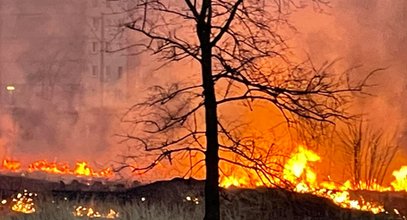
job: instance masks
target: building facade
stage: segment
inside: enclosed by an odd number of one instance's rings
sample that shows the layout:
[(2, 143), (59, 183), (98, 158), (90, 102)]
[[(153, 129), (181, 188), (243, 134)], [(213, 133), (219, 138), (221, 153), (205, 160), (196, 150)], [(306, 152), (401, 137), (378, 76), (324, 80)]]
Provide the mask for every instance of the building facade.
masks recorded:
[(125, 47), (127, 41), (124, 34), (121, 22), (123, 21), (122, 7), (125, 2), (121, 0), (92, 0), (87, 2), (87, 21), (89, 29), (87, 31), (87, 49), (88, 71), (86, 83), (87, 91), (94, 93), (96, 95), (91, 95), (88, 103), (92, 102), (93, 97), (99, 96), (99, 99), (93, 105), (106, 106), (121, 106), (121, 103), (127, 103), (129, 81), (128, 72), (128, 62), (129, 58), (126, 53), (122, 48)]

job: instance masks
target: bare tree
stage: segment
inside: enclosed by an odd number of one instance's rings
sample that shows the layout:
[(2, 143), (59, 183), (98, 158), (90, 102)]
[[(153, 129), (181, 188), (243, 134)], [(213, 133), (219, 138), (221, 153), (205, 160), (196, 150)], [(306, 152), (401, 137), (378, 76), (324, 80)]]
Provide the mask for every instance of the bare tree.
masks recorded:
[[(219, 198), (219, 160), (229, 162), (255, 171), (263, 181), (273, 182), (274, 175), (279, 163), (272, 159), (272, 145), (259, 148), (257, 137), (246, 135), (239, 130), (241, 126), (222, 117), (225, 107), (238, 102), (250, 109), (257, 104), (265, 104), (275, 108), (288, 123), (294, 123), (296, 118), (301, 118), (317, 123), (333, 122), (335, 118), (346, 119), (345, 105), (350, 101), (353, 92), (360, 92), (365, 85), (367, 78), (357, 82), (350, 80), (347, 73), (335, 74), (330, 70), (333, 63), (327, 63), (318, 68), (309, 60), (299, 63), (292, 62), (287, 55), (288, 47), (278, 30), (287, 26), (287, 15), (290, 8), (299, 8), (293, 0), (284, 1), (236, 0), (231, 1), (215, 0), (186, 0), (182, 1), (160, 0), (135, 0), (124, 9), (132, 19), (124, 24), (127, 28), (137, 33), (140, 41), (128, 47), (137, 47), (141, 52), (148, 52), (156, 55), (166, 65), (176, 62), (196, 62), (200, 67), (198, 80), (194, 80), (195, 70), (191, 70), (188, 83), (175, 82), (169, 86), (153, 86), (149, 97), (145, 102), (134, 105), (124, 119), (132, 125), (124, 136), (135, 150), (141, 149), (156, 157), (151, 164), (140, 166), (140, 155), (127, 155), (122, 168), (131, 167), (135, 171), (145, 171), (153, 168), (166, 158), (170, 162), (189, 155), (191, 169), (204, 162), (206, 176), (205, 183), (205, 220), (220, 219)], [(225, 153), (236, 157), (219, 157), (219, 153)], [(321, 2), (314, 0), (312, 4), (318, 7)]]
[(352, 124), (348, 124), (347, 129), (339, 132), (339, 136), (343, 144), (345, 154), (347, 158), (352, 158), (350, 162), (351, 174), (353, 181), (353, 186), (356, 188), (362, 188), (373, 189), (377, 184), (382, 185), (383, 182), (388, 170), (388, 168), (399, 148), (395, 135), (386, 134), (383, 130), (373, 128), (362, 119)]

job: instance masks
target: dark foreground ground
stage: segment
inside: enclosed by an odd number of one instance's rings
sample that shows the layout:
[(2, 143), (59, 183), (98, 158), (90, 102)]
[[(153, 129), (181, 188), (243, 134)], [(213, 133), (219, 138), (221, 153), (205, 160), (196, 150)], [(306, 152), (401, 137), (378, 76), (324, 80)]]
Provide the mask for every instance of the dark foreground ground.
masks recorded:
[[(177, 178), (170, 181), (161, 181), (146, 185), (135, 186), (127, 189), (117, 184), (103, 184), (99, 181), (85, 184), (75, 181), (69, 184), (30, 179), (23, 177), (0, 176), (0, 200), (10, 198), (25, 189), (39, 194), (36, 198), (37, 211), (33, 214), (17, 214), (9, 211), (7, 204), (0, 206), (0, 219), (10, 220), (14, 219), (51, 220), (89, 219), (84, 212), (85, 217), (76, 217), (71, 213), (79, 206), (93, 207), (103, 213), (112, 208), (119, 213), (118, 219), (128, 220), (147, 219), (155, 220), (164, 219), (203, 219), (203, 191), (204, 185), (203, 181), (191, 179), (186, 180)], [(396, 208), (402, 213), (398, 216), (384, 213), (377, 215), (367, 212), (363, 212), (355, 210), (343, 209), (333, 204), (330, 200), (307, 194), (301, 194), (279, 189), (264, 188), (260, 189), (221, 189), (221, 201), (222, 219), (266, 220), (270, 219), (281, 220), (313, 220), (358, 219), (362, 220), (387, 219), (403, 219), (401, 215), (407, 215), (407, 193), (396, 193), (354, 192), (355, 195), (363, 194), (364, 197), (371, 198), (385, 203), (389, 210)]]

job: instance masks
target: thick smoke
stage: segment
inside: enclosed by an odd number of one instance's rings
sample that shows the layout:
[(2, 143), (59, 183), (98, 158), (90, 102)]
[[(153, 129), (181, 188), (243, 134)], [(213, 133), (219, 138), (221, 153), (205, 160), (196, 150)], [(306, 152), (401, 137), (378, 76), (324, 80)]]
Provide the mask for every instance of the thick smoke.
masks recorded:
[(304, 48), (315, 61), (321, 62), (338, 59), (342, 68), (359, 67), (351, 72), (357, 77), (364, 75), (373, 70), (380, 68), (385, 68), (373, 76), (369, 82), (374, 86), (366, 90), (374, 96), (362, 98), (354, 106), (355, 112), (365, 114), (369, 121), (376, 126), (388, 131), (393, 130), (397, 127), (405, 150), (407, 150), (407, 142), (405, 126), (405, 113), (407, 105), (404, 98), (406, 85), (407, 68), (405, 60), (407, 60), (407, 21), (406, 16), (407, 2), (402, 0), (389, 1), (377, 0), (363, 0), (359, 1), (341, 0), (330, 3), (332, 8), (325, 10), (326, 14), (320, 14), (309, 11), (301, 11), (294, 20), (299, 31), (298, 38), (302, 39), (299, 48)]
[[(30, 160), (43, 158), (73, 161), (81, 159), (99, 161), (115, 159), (117, 147), (117, 139), (112, 138), (119, 124), (119, 119), (122, 113), (116, 109), (100, 108), (100, 95), (98, 91), (98, 79), (89, 78), (92, 68), (86, 55), (92, 48), (92, 42), (85, 34), (94, 21), (86, 16), (87, 0), (0, 0), (0, 68), (1, 74), (0, 151), (1, 157), (29, 158)], [(332, 8), (324, 8), (324, 13), (317, 13), (310, 7), (292, 14), (292, 23), (299, 31), (293, 40), (298, 51), (306, 51), (315, 62), (319, 63), (340, 58), (340, 69), (361, 65), (354, 73), (357, 77), (377, 68), (387, 68), (372, 78), (372, 83), (378, 85), (369, 90), (374, 96), (362, 99), (354, 105), (355, 112), (367, 114), (370, 121), (385, 130), (399, 128), (401, 145), (407, 152), (407, 139), (404, 113), (407, 109), (407, 104), (404, 99), (406, 83), (407, 37), (407, 2), (403, 0), (338, 0), (331, 3)], [(141, 87), (146, 88), (154, 83), (167, 81), (161, 76), (172, 71), (176, 77), (193, 68), (174, 68), (170, 71), (164, 70), (152, 73), (152, 57), (129, 57), (130, 76), (122, 86), (130, 86), (132, 91), (140, 83)], [(5, 86), (12, 82), (16, 87), (15, 92), (5, 91)], [(123, 102), (123, 106), (129, 106), (137, 101)]]
[[(78, 0), (74, 1), (70, 0), (40, 0), (36, 1), (24, 0), (1, 0), (0, 52), (1, 58), (0, 70), (1, 74), (1, 117), (0, 136), (1, 158), (13, 157), (28, 162), (39, 159), (43, 159), (74, 162), (76, 160), (86, 160), (102, 162), (111, 158), (103, 156), (112, 154), (112, 147), (117, 143), (112, 138), (114, 133), (112, 124), (118, 124), (118, 108), (100, 107), (100, 95), (98, 91), (100, 82), (98, 77), (92, 77), (92, 59), (99, 61), (97, 53), (93, 59), (89, 52), (92, 48), (92, 36), (91, 31), (92, 19), (87, 1)], [(10, 91), (5, 90), (8, 85), (14, 86), (16, 90)], [(106, 83), (106, 90), (110, 89), (109, 83)], [(121, 86), (127, 86), (120, 82)]]
[[(407, 2), (402, 0), (387, 1), (383, 0), (362, 0), (358, 1), (346, 0), (331, 1), (331, 8), (327, 9), (322, 13), (316, 13), (311, 9), (299, 11), (293, 18), (294, 24), (298, 29), (296, 48), (307, 52), (316, 63), (339, 59), (337, 66), (339, 70), (356, 67), (351, 73), (355, 77), (361, 77), (373, 70), (380, 68), (385, 69), (376, 73), (369, 81), (372, 86), (365, 91), (372, 95), (359, 98), (352, 105), (352, 111), (357, 114), (362, 114), (372, 130), (382, 130), (386, 136), (396, 135), (391, 142), (400, 146), (400, 151), (393, 160), (389, 170), (397, 169), (406, 162), (407, 148), (407, 136), (405, 111), (407, 111), (407, 104), (405, 100), (406, 93), (407, 59), (407, 21), (406, 16)], [(349, 162), (349, 158), (328, 156), (324, 158), (337, 158), (336, 160), (322, 159), (328, 169), (321, 170), (321, 174), (326, 171), (326, 175), (336, 174), (337, 178), (348, 178), (343, 164)], [(328, 155), (339, 155), (342, 150), (338, 141), (325, 149)], [(387, 175), (388, 179), (392, 179), (390, 171)]]

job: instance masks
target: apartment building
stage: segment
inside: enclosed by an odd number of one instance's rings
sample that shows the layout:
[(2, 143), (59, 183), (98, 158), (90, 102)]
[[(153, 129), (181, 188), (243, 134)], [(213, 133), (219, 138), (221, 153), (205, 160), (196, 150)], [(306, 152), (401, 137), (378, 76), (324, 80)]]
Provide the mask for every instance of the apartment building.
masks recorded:
[(0, 0), (0, 157), (19, 156), (29, 155), (31, 157), (49, 155), (60, 158), (74, 157), (79, 151), (83, 155), (95, 155), (95, 152), (105, 152), (116, 142), (111, 139), (114, 127), (118, 125), (117, 116), (123, 108), (128, 107), (129, 87), (135, 82), (129, 82), (128, 71), (128, 61), (135, 58), (126, 56), (126, 51), (119, 49), (126, 45), (126, 40), (119, 26), (123, 18), (120, 12), (123, 1), (105, 0)]
[(41, 108), (45, 105), (54, 105), (62, 111), (81, 111), (88, 108), (109, 107), (115, 108), (122, 105), (128, 96), (128, 58), (124, 51), (114, 52), (127, 43), (119, 26), (123, 16), (120, 12), (122, 1), (116, 0), (35, 0), (0, 0), (0, 80), (1, 87), (0, 102), (6, 105), (35, 108)]

